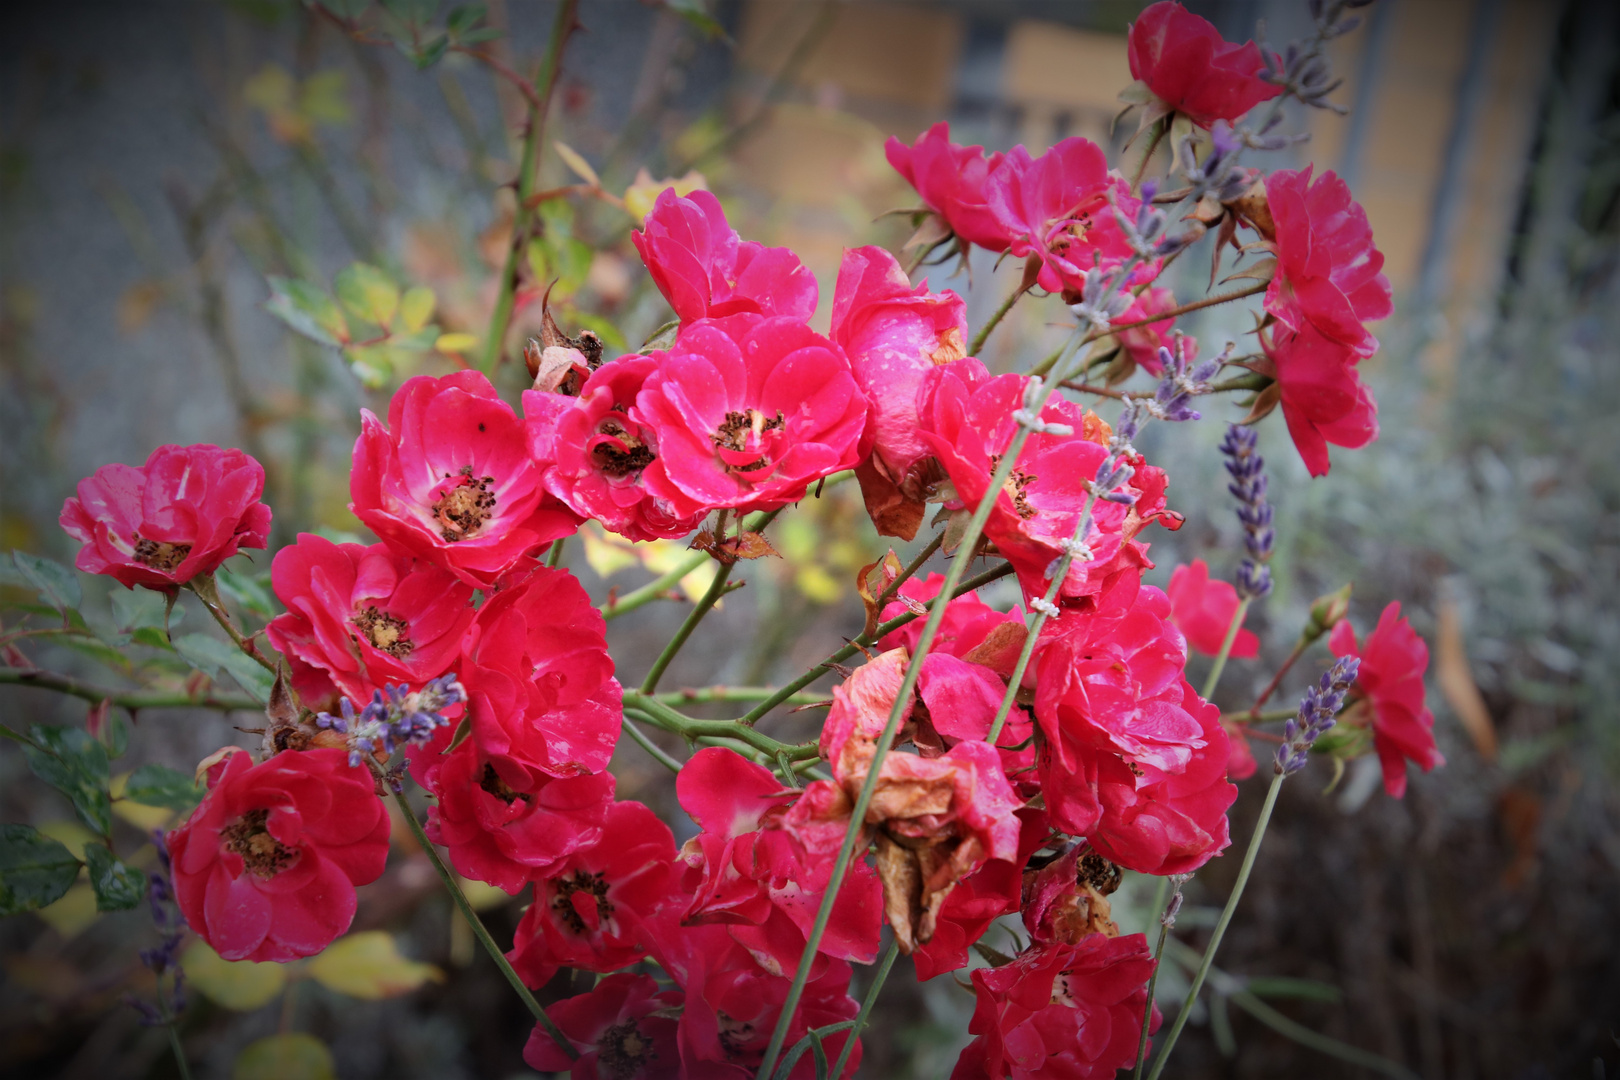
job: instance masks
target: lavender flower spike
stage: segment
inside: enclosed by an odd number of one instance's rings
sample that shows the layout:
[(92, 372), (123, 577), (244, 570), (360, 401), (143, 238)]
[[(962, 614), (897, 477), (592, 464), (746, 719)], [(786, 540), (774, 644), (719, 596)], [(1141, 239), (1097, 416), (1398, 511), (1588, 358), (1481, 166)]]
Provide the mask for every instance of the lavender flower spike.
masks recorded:
[(1283, 731), (1283, 741), (1276, 751), (1274, 769), (1277, 774), (1290, 775), (1302, 769), (1307, 764), (1310, 749), (1316, 740), (1336, 723), (1336, 716), (1357, 676), (1360, 660), (1354, 657), (1342, 657), (1322, 676), (1318, 684), (1310, 688), (1302, 698), (1297, 716), (1288, 720)]
[(1232, 424), (1220, 448), (1227, 459), (1226, 468), (1233, 481), (1227, 489), (1239, 502), (1237, 513), (1244, 529), (1247, 557), (1240, 566), (1237, 577), (1237, 588), (1242, 597), (1257, 598), (1265, 596), (1271, 590), (1271, 576), (1267, 564), (1274, 551), (1273, 510), (1266, 499), (1268, 482), (1264, 471), (1265, 459), (1256, 452), (1258, 434), (1254, 429)]
[(435, 730), (450, 723), (441, 712), (466, 699), (466, 692), (453, 673), (424, 684), (421, 690), (411, 692), (404, 683), (374, 691), (372, 699), (357, 713), (348, 698), (341, 701), (341, 718), (322, 713), (317, 718), (318, 726), (348, 735), (351, 766), (359, 765), (363, 755), (382, 749), (391, 754), (399, 743), (425, 743), (431, 740)]

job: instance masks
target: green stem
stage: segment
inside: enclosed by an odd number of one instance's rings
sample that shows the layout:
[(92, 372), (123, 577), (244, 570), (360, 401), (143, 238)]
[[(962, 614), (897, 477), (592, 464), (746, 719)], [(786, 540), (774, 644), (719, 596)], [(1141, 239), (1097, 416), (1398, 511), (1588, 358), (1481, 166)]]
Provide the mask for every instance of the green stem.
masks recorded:
[(1148, 983), (1146, 999), (1133, 1075), (1134, 1080), (1141, 1080), (1146, 1057), (1151, 1019), (1153, 1013), (1157, 979), (1170, 926), (1164, 915), (1168, 900), (1169, 876), (1160, 876), (1151, 911), (1157, 913), (1161, 928), (1154, 954), (1154, 967)]
[(1231, 651), (1241, 627), (1252, 598), (1244, 597), (1237, 606), (1228, 627), (1221, 647), (1215, 658), (1205, 683), (1201, 696), (1207, 701), (1212, 697), (1218, 685)]
[[(737, 723), (751, 726), (775, 708), (830, 670), (832, 666), (861, 652), (863, 646), (869, 645), (920, 617), (909, 610), (877, 627), (871, 636), (860, 635), (813, 668), (786, 684), (773, 695), (739, 718)], [(975, 590), (1011, 573), (1013, 568), (1010, 563), (1003, 563), (962, 583), (949, 595), (953, 598)], [(937, 596), (930, 604), (930, 610), (940, 602)]]
[(571, 1059), (577, 1059), (580, 1053), (550, 1018), (512, 967), (503, 952), (484, 926), (461, 889), (454, 874), (446, 865), (420, 824), (402, 789), (393, 792), (396, 801), (417, 842), (427, 854), (455, 904), (479, 941), (536, 1020)]
[[(1311, 643), (1307, 636), (1302, 634), (1289, 655), (1265, 688), (1257, 698), (1247, 715), (1254, 721), (1259, 721), (1262, 715), (1261, 708), (1276, 690), (1287, 673)], [(1292, 711), (1285, 715), (1293, 715)]]
[(942, 528), (927, 545), (905, 566), (897, 577), (885, 587), (876, 600), (876, 607), (878, 612), (896, 595), (903, 584), (917, 573), (920, 569), (942, 546), (945, 534)]
[(209, 575), (199, 575), (186, 586), (197, 596), (206, 609), (239, 649), (261, 666), (273, 674), (278, 674), (277, 665), (261, 654), (253, 644), (236, 627), (220, 598), (213, 577)]
[(642, 694), (652, 694), (656, 689), (658, 681), (699, 624), (723, 594), (727, 580), (735, 564), (722, 563), (705, 594), (688, 614), (680, 627), (655, 660), (640, 688)]
[(0, 669), (0, 684), (14, 684), (48, 689), (94, 703), (106, 700), (119, 707), (129, 710), (164, 708), (206, 708), (224, 711), (262, 711), (263, 705), (249, 696), (209, 695), (193, 697), (181, 692), (144, 692), (124, 691), (90, 684), (71, 677), (43, 670), (5, 667)]
[[(670, 705), (716, 702), (750, 702), (771, 698), (779, 692), (775, 687), (744, 687), (710, 686), (709, 687), (660, 692), (654, 696), (660, 701)], [(796, 693), (783, 700), (793, 704), (825, 704), (825, 699), (812, 693)]]
[(551, 96), (557, 79), (562, 49), (577, 24), (578, 0), (560, 0), (546, 56), (534, 80), (538, 101), (531, 101), (518, 172), (511, 241), (500, 277), (496, 301), (486, 332), (481, 369), (491, 373), (501, 358), (501, 350), (513, 311), (519, 268), (532, 218), (536, 211), (527, 205), (534, 188), (540, 147), (543, 140)]
[(560, 538), (553, 541), (547, 556), (545, 564), (548, 568), (556, 568), (560, 564), (564, 545), (566, 538)]
[[(1005, 449), (982, 498), (970, 518), (961, 539), (958, 557), (952, 560), (939, 595), (935, 600), (882, 731), (876, 743), (866, 776), (854, 806), (803, 953), (766, 1050), (758, 1077), (769, 1077), (779, 1057), (795, 1011), (806, 984), (840, 888), (851, 861), (884, 764), (922, 668), (947, 611), (949, 597), (953, 597), (971, 555), (1032, 430), (1019, 425)], [(1044, 383), (1028, 409), (1037, 417), (1057, 388), (1056, 383)]]
[(819, 743), (794, 744), (784, 743), (733, 720), (707, 720), (688, 717), (653, 697), (634, 690), (624, 690), (624, 708), (636, 710), (640, 718), (665, 730), (671, 731), (693, 740), (704, 737), (733, 739), (771, 755), (784, 751), (793, 760), (819, 757)]
[(166, 1024), (171, 1048), (182, 1080), (192, 1080), (192, 1075), (173, 1018), (170, 1018)]
[(899, 952), (898, 939), (894, 939), (880, 961), (848, 1037), (829, 1075), (833, 1078), (841, 1078), (846, 1064), (861, 1032), (864, 1028)]
[[(611, 619), (662, 598), (688, 574), (704, 565), (712, 557), (706, 552), (698, 551), (654, 581), (627, 594), (602, 608), (604, 618)], [(748, 516), (742, 524), (745, 531), (758, 531), (766, 526), (781, 510), (768, 512), (757, 512)], [(834, 484), (854, 475), (851, 470), (827, 478), (823, 486)]]
[(1198, 997), (1222, 940), (1246, 886), (1271, 817), (1284, 779), (1284, 773), (1277, 772), (1271, 783), (1233, 889), (1216, 925), (1193, 979), (1192, 983), (1162, 1048), (1158, 1054), (1147, 1080), (1158, 1080)]
[(1088, 341), (1112, 335), (1118, 332), (1156, 323), (1195, 311), (1255, 295), (1269, 288), (1270, 282), (1258, 282), (1252, 286), (1230, 293), (1215, 295), (1181, 305), (1168, 311), (1159, 313), (1147, 318), (1126, 323), (1111, 323), (1106, 329), (1098, 328), (1086, 336)]
[(1021, 282), (995, 312), (986, 324), (973, 339), (969, 347), (968, 354), (976, 357), (992, 331), (1010, 310), (1019, 298), (1027, 290)]
[(622, 723), (623, 730), (644, 750), (657, 761), (673, 772), (678, 773), (682, 767), (680, 762), (669, 755), (655, 744), (649, 738), (634, 722), (630, 717), (625, 716)]

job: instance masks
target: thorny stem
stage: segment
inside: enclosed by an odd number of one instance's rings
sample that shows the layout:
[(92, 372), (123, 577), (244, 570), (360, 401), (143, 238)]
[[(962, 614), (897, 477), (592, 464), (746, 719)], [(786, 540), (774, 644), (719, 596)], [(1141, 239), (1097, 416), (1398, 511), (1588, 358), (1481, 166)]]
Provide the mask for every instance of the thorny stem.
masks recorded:
[(1168, 900), (1169, 876), (1160, 876), (1151, 910), (1158, 915), (1161, 928), (1154, 954), (1154, 965), (1147, 987), (1147, 992), (1133, 1076), (1133, 1080), (1141, 1080), (1144, 1067), (1159, 970), (1170, 927), (1169, 923), (1164, 917)]
[(657, 761), (673, 772), (678, 773), (682, 767), (680, 762), (673, 758), (651, 741), (645, 733), (644, 734), (628, 715), (623, 718), (623, 730), (644, 750)]
[(549, 568), (556, 568), (560, 564), (565, 540), (567, 538), (560, 538), (553, 541), (549, 552), (548, 552), (545, 565)]
[(652, 694), (656, 689), (658, 681), (699, 624), (723, 594), (728, 579), (735, 564), (722, 563), (704, 595), (688, 614), (681, 626), (659, 654), (641, 685), (641, 694)]
[[(512, 967), (503, 952), (484, 926), (464, 894), (455, 877), (427, 836), (404, 794), (403, 789), (393, 789), (393, 795), (416, 841), (427, 854), (458, 909), (479, 941), (536, 1020), (571, 1059), (577, 1059), (580, 1053), (550, 1018)], [(378, 769), (373, 762), (374, 774)]]
[[(1044, 611), (1032, 610), (1023, 645), (986, 740), (991, 746), (995, 745), (1017, 696), (1024, 674), (1038, 640), (1040, 632), (1048, 616)], [(1044, 596), (1044, 606), (1053, 604), (1061, 590), (1073, 558), (1072, 552), (1065, 551), (1056, 568), (1051, 582)], [(1096, 492), (1093, 486), (1083, 505), (1073, 539), (1081, 542), (1084, 538), (1082, 533), (1087, 527), (1091, 511), (1096, 499)]]
[[(673, 691), (664, 691), (654, 695), (658, 701), (671, 705), (716, 702), (754, 702), (772, 697), (779, 692), (775, 687), (734, 687), (717, 685), (700, 688), (689, 688)], [(812, 693), (794, 693), (784, 700), (789, 703), (800, 705), (824, 704), (826, 699)]]
[[(1311, 643), (1303, 634), (1287, 658), (1279, 668), (1264, 690), (1260, 694), (1247, 714), (1251, 721), (1258, 721), (1262, 718), (1261, 708), (1279, 686), (1286, 674)], [(1288, 711), (1283, 718), (1294, 715), (1293, 711)]]
[(568, 38), (577, 26), (578, 0), (560, 0), (546, 55), (535, 79), (536, 97), (529, 98), (529, 112), (519, 165), (511, 241), (498, 285), (497, 296), (485, 337), (481, 369), (491, 373), (501, 358), (501, 351), (513, 310), (519, 269), (534, 211), (527, 203), (535, 185), (539, 149), (542, 144), (549, 106), (559, 69), (561, 52)]
[(920, 569), (942, 546), (944, 539), (944, 532), (942, 528), (934, 537), (902, 570), (895, 580), (889, 583), (876, 599), (876, 608), (880, 613), (883, 606), (896, 595), (903, 584), (917, 573)]
[(1200, 993), (1223, 937), (1244, 891), (1277, 801), (1285, 774), (1279, 772), (1274, 775), (1248, 848), (1231, 893), (1216, 925), (1183, 1003), (1148, 1076), (1148, 1080), (1158, 1080)]
[(793, 760), (813, 759), (819, 757), (819, 743), (793, 744), (784, 743), (733, 720), (707, 720), (688, 717), (653, 696), (634, 690), (624, 690), (624, 707), (637, 710), (647, 722), (695, 741), (700, 737), (712, 737), (732, 739), (769, 754), (784, 752)]
[(1027, 289), (1020, 280), (1020, 283), (993, 314), (988, 321), (974, 337), (968, 349), (968, 354), (976, 357), (991, 333)]
[[(943, 621), (949, 602), (962, 578), (968, 560), (962, 556), (972, 553), (1031, 432), (1030, 427), (1017, 427), (985, 491), (993, 494), (981, 499), (968, 522), (960, 542), (960, 554), (949, 567), (943, 587), (936, 597), (882, 732), (877, 741), (862, 788), (856, 800), (800, 962), (767, 1047), (758, 1076), (769, 1078), (782, 1049), (790, 1023), (806, 984), (839, 891), (852, 858), (885, 761), (924, 662)], [(1038, 417), (1058, 386), (1046, 382), (1026, 408)]]
[(1255, 295), (1269, 288), (1270, 282), (1258, 282), (1253, 285), (1231, 293), (1219, 294), (1190, 302), (1143, 319), (1125, 323), (1111, 323), (1105, 328), (1099, 327), (1094, 329), (1083, 339), (1085, 343), (1123, 331), (1157, 323), (1195, 311)]
[[(836, 664), (855, 655), (865, 647), (921, 616), (907, 611), (879, 625), (871, 636), (859, 635), (848, 644), (830, 655), (826, 660), (786, 684), (774, 694), (738, 719), (739, 724), (751, 726), (802, 689), (818, 679)], [(1003, 563), (963, 582), (951, 594), (951, 598), (973, 591), (1012, 572), (1011, 563)], [(930, 604), (931, 608), (941, 603), (937, 596)]]
[(127, 691), (97, 686), (62, 674), (36, 669), (0, 667), (0, 684), (14, 684), (48, 689), (94, 703), (105, 701), (132, 712), (142, 709), (169, 708), (205, 708), (223, 711), (262, 711), (263, 704), (247, 696), (209, 695), (195, 697), (182, 693)]
[(841, 1077), (847, 1061), (858, 1038), (866, 1023), (898, 954), (898, 939), (892, 941), (879, 963), (848, 1037), (835, 1063), (828, 1076), (836, 1078)]
[(1228, 627), (1221, 647), (1215, 658), (1205, 683), (1201, 696), (1207, 701), (1212, 697), (1217, 687), (1249, 606), (1252, 601), (1252, 597), (1244, 597), (1237, 606)]
[(273, 674), (278, 674), (277, 665), (261, 654), (253, 644), (238, 630), (221, 602), (212, 575), (199, 575), (186, 586), (201, 600), (204, 606), (239, 649), (261, 666)]

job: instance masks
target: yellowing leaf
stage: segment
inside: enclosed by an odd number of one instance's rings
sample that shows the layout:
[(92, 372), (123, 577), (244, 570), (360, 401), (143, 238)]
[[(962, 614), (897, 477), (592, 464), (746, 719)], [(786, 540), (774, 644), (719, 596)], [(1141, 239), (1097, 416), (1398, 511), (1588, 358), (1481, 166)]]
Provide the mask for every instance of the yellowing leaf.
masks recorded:
[(372, 1000), (399, 995), (413, 990), (429, 980), (442, 981), (444, 974), (435, 966), (410, 960), (401, 955), (392, 936), (382, 931), (366, 931), (342, 937), (309, 963), (309, 974), (328, 989), (354, 997)]
[(113, 799), (112, 808), (114, 814), (144, 832), (149, 832), (164, 827), (175, 817), (175, 811), (167, 808), (150, 806), (133, 802), (123, 797), (131, 772), (123, 772), (111, 778), (109, 791)]
[(593, 187), (601, 188), (601, 181), (594, 169), (579, 153), (560, 141), (554, 141), (554, 147), (567, 166), (576, 174)]
[(271, 962), (225, 961), (205, 942), (198, 940), (187, 947), (181, 957), (182, 967), (189, 983), (211, 1000), (224, 1007), (239, 1011), (251, 1011), (269, 1003), (281, 993), (287, 983), (287, 971), (283, 965)]
[(436, 304), (436, 298), (432, 289), (425, 286), (417, 286), (407, 290), (401, 299), (399, 313), (401, 321), (406, 331), (413, 334), (423, 329), (432, 315)]
[(356, 317), (366, 320), (380, 327), (386, 327), (393, 316), (400, 302), (400, 289), (386, 271), (366, 263), (356, 262), (339, 272), (333, 281), (333, 290), (339, 302)]
[[(685, 563), (692, 552), (676, 541), (661, 541), (637, 545), (644, 565), (655, 574), (662, 575)], [(680, 587), (690, 601), (696, 603), (705, 595), (718, 570), (718, 564), (711, 560), (706, 561), (680, 579)], [(716, 609), (720, 608), (723, 603), (716, 603)]]
[(695, 170), (690, 171), (683, 177), (675, 179), (654, 180), (646, 169), (642, 167), (624, 195), (625, 209), (637, 220), (643, 220), (652, 210), (658, 195), (667, 188), (674, 187), (678, 195), (685, 196), (696, 190), (707, 190), (706, 180), (703, 175)]
[(79, 822), (63, 820), (46, 823), (37, 827), (38, 832), (64, 845), (74, 856), (82, 861), (85, 857), (84, 850), (86, 843), (97, 840), (96, 835)]
[(294, 96), (296, 83), (292, 75), (285, 69), (272, 63), (265, 66), (243, 84), (242, 91), (243, 99), (249, 104), (263, 111), (281, 111), (290, 107)]
[(475, 349), (478, 344), (478, 338), (474, 335), (463, 332), (452, 332), (441, 335), (436, 339), (434, 347), (438, 351), (447, 355), (466, 353)]
[(242, 1050), (232, 1067), (232, 1080), (335, 1080), (335, 1066), (330, 1051), (321, 1041), (308, 1034), (292, 1033), (272, 1036), (253, 1042)]
[(315, 73), (304, 82), (300, 96), (299, 111), (310, 120), (320, 124), (336, 126), (348, 123), (351, 117), (349, 104), (345, 96), (346, 74), (341, 68)]
[(795, 576), (795, 584), (801, 593), (814, 602), (822, 604), (829, 604), (837, 601), (843, 593), (843, 587), (822, 566), (811, 564), (802, 567)]
[(73, 886), (61, 898), (37, 911), (38, 915), (64, 938), (72, 938), (95, 921), (98, 915), (95, 892), (91, 885), (82, 883)]

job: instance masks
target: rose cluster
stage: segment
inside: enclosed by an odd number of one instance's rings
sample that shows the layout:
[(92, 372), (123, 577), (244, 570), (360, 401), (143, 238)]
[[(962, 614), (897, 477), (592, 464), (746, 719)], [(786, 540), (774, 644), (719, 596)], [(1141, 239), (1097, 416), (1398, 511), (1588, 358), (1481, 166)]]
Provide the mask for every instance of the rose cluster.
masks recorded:
[[(285, 610), (266, 627), (297, 717), (276, 720), (261, 754), (224, 753), (207, 768), (208, 798), (169, 838), (178, 901), (190, 925), (227, 959), (286, 960), (319, 952), (351, 923), (357, 887), (382, 874), (390, 823), (378, 795), (408, 772), (433, 798), (426, 830), (460, 874), (514, 893), (534, 890), (508, 959), (531, 987), (570, 967), (607, 976), (551, 1011), (578, 1058), (538, 1027), (525, 1053), (532, 1067), (576, 1075), (749, 1077), (759, 1067), (813, 939), (815, 949), (785, 1037), (854, 1019), (850, 964), (874, 962), (885, 922), (924, 979), (960, 969), (995, 919), (1018, 912), (1031, 941), (1012, 961), (971, 975), (979, 1003), (956, 1077), (1106, 1076), (1134, 1060), (1153, 960), (1142, 935), (1120, 936), (1107, 902), (1121, 871), (1185, 875), (1222, 852), (1246, 749), (1187, 680), (1188, 650), (1252, 657), (1259, 641), (1234, 625), (1240, 594), (1198, 562), (1177, 570), (1165, 592), (1144, 583), (1151, 525), (1177, 528), (1164, 474), (1129, 444), (1146, 416), (1180, 421), (1226, 356), (1196, 364), (1196, 343), (1174, 331), (1174, 297), (1154, 281), (1193, 235), (1167, 233), (1150, 185), (1134, 188), (1087, 139), (1066, 139), (1041, 156), (954, 146), (941, 124), (888, 157), (958, 241), (1025, 259), (1027, 285), (1058, 294), (1114, 338), (1121, 357), (1164, 379), (1155, 399), (1129, 408), (1117, 429), (1023, 374), (993, 374), (969, 352), (964, 300), (917, 284), (887, 250), (864, 246), (844, 253), (825, 335), (811, 328), (818, 284), (792, 251), (741, 239), (709, 192), (664, 190), (632, 241), (679, 322), (669, 347), (607, 360), (554, 344), (518, 413), (480, 372), (410, 378), (392, 397), (385, 421), (366, 411), (352, 459), (351, 510), (380, 540), (368, 546), (303, 534), (273, 557), (272, 585)], [(1000, 612), (972, 593), (945, 597), (939, 574), (903, 581), (879, 613), (886, 621), (944, 604), (939, 633), (925, 649), (921, 620), (890, 630), (836, 689), (817, 746), (827, 774), (809, 784), (721, 746), (698, 750), (680, 767), (675, 792), (698, 830), (683, 846), (646, 805), (617, 798), (610, 765), (625, 704), (599, 612), (572, 573), (545, 564), (546, 551), (589, 519), (632, 541), (687, 537), (710, 517), (782, 509), (844, 470), (853, 470), (879, 533), (913, 539), (933, 502), (947, 535), (978, 513), (984, 546), (954, 555), (999, 554), (1016, 574), (1025, 606)], [(1253, 371), (1270, 377), (1293, 439), (1313, 474), (1328, 470), (1327, 443), (1359, 447), (1377, 435), (1376, 410), (1355, 369), (1377, 346), (1363, 324), (1389, 314), (1389, 289), (1362, 210), (1336, 176), (1232, 175), (1200, 201), (1199, 227), (1248, 228), (1276, 255)], [(84, 545), (79, 567), (156, 589), (194, 585), (240, 549), (266, 545), (263, 469), (237, 450), (162, 447), (143, 468), (109, 466), (82, 484), (61, 520)], [(1181, 113), (1221, 147), (1247, 111), (1278, 93), (1254, 44), (1233, 45), (1174, 3), (1146, 10), (1130, 32), (1130, 64), (1160, 118)], [(1360, 649), (1347, 623), (1332, 632), (1333, 652), (1362, 658), (1352, 709), (1366, 708), (1392, 795), (1403, 790), (1406, 760), (1439, 764), (1422, 699), (1423, 644), (1392, 608)], [(833, 869), (850, 834), (860, 855), (840, 881)], [(824, 1040), (833, 1055), (855, 1037), (845, 1029)]]

